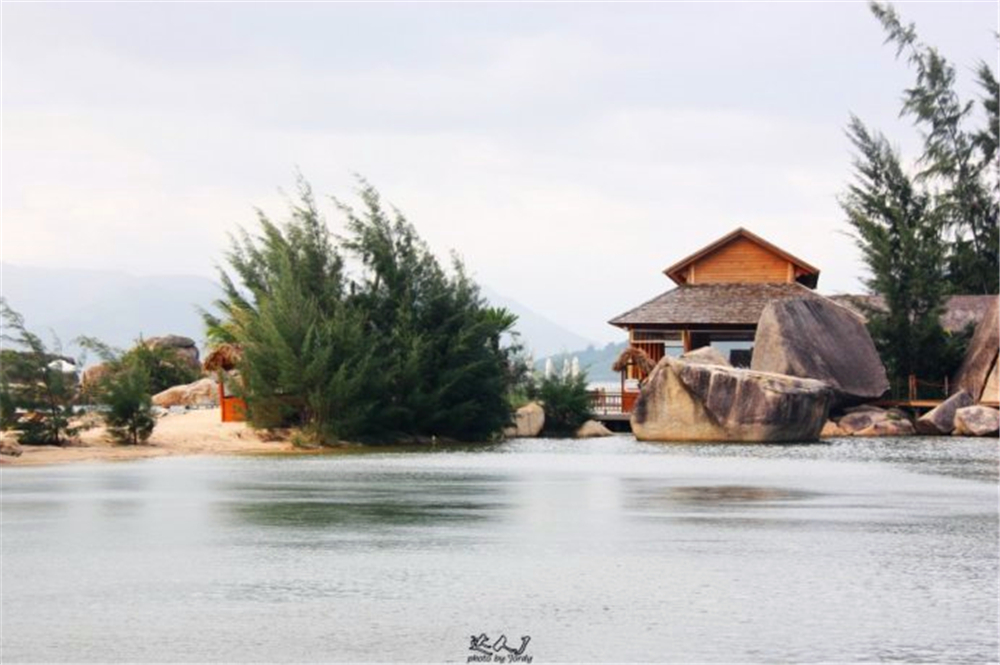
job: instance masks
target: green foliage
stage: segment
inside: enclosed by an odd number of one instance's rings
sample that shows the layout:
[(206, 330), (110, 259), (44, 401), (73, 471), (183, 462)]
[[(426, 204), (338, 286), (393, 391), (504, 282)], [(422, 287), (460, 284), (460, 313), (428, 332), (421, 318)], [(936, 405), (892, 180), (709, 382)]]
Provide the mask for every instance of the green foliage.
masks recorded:
[(87, 386), (87, 399), (104, 407), (102, 414), (109, 434), (119, 443), (136, 445), (148, 440), (155, 426), (155, 419), (152, 412), (151, 387), (150, 366), (156, 366), (155, 362), (149, 362), (163, 356), (133, 352), (140, 348), (146, 348), (141, 339), (133, 350), (123, 353), (93, 338), (83, 337), (77, 340), (81, 347), (94, 352), (101, 358), (106, 370), (96, 384)]
[[(506, 395), (513, 379), (510, 361), (515, 350), (500, 341), (516, 320), (508, 311), (488, 308), (459, 260), (453, 258), (451, 274), (445, 272), (413, 228), (398, 211), (386, 212), (375, 189), (361, 181), (361, 210), (336, 202), (346, 221), (346, 236), (337, 240), (329, 233), (308, 186), (300, 180), (299, 198), (288, 222), (280, 226), (258, 213), (259, 233), (255, 237), (241, 229), (227, 257), (231, 273), (221, 272), (224, 297), (215, 303), (219, 314), (204, 313), (210, 339), (238, 344), (243, 352), (240, 364), (241, 394), (247, 401), (251, 423), (260, 426), (292, 425), (302, 427), (320, 443), (341, 438), (384, 440), (416, 435), (481, 441), (503, 427), (510, 418)], [(350, 276), (344, 267), (349, 259), (358, 271)]]
[(856, 178), (841, 202), (871, 276), (865, 280), (867, 288), (885, 298), (886, 311), (876, 309), (868, 313), (869, 329), (891, 376), (939, 376), (945, 335), (940, 323), (945, 290), (944, 263), (945, 245), (941, 223), (930, 208), (930, 196), (916, 189), (902, 169), (897, 156), (883, 136), (871, 134), (857, 118), (853, 117), (848, 134), (859, 155), (854, 162)]
[[(59, 360), (57, 339), (55, 352), (50, 352), (39, 336), (26, 329), (23, 317), (9, 307), (6, 301), (0, 297), (0, 316), (3, 322), (2, 342), (17, 348), (3, 348), (0, 360), (0, 385), (2, 392), (4, 426), (18, 428), (20, 443), (62, 445), (78, 433), (80, 428), (71, 426), (72, 407), (76, 394), (76, 375), (62, 371), (55, 362)], [(26, 412), (19, 418), (18, 411)]]
[(573, 433), (591, 417), (590, 400), (587, 387), (588, 380), (585, 372), (580, 372), (576, 377), (564, 372), (541, 378), (534, 397), (542, 403), (545, 414), (544, 434), (568, 435)]
[(200, 377), (199, 370), (191, 366), (185, 358), (174, 349), (163, 347), (150, 347), (140, 338), (133, 347), (124, 354), (120, 360), (123, 365), (137, 368), (148, 377), (148, 390), (150, 394), (156, 394), (173, 386), (191, 383)]
[(951, 293), (972, 293), (995, 294), (1000, 292), (1000, 178), (1000, 169), (996, 157), (998, 130), (998, 98), (1000, 87), (991, 67), (982, 61), (976, 71), (977, 82), (982, 90), (981, 107), (986, 119), (985, 127), (970, 127), (976, 105), (973, 101), (962, 101), (955, 90), (955, 69), (937, 50), (918, 41), (914, 24), (904, 25), (892, 6), (871, 1), (870, 8), (886, 30), (886, 42), (896, 44), (898, 58), (905, 53), (907, 61), (917, 74), (914, 86), (904, 91), (902, 114), (912, 117), (921, 131), (924, 146), (915, 180), (938, 193), (929, 202), (935, 220), (949, 235), (951, 241), (944, 263)]
[(108, 409), (103, 415), (110, 434), (120, 443), (136, 445), (147, 440), (152, 433), (155, 423), (149, 391), (149, 377), (140, 369), (134, 366), (126, 366), (104, 378), (102, 389), (102, 402)]
[(1000, 288), (998, 217), (998, 174), (996, 162), (997, 82), (990, 68), (984, 64), (977, 70), (978, 81), (985, 94), (982, 101), (987, 121), (986, 128), (969, 128), (975, 104), (961, 100), (955, 91), (955, 69), (936, 50), (917, 41), (914, 25), (903, 25), (892, 6), (871, 2), (869, 7), (885, 29), (888, 43), (893, 43), (916, 72), (915, 85), (904, 92), (902, 114), (912, 117), (921, 131), (924, 145), (915, 176), (909, 177), (885, 137), (869, 129), (853, 115), (847, 133), (857, 153), (854, 162), (855, 180), (840, 201), (870, 274), (865, 285), (884, 299), (885, 308), (873, 308), (868, 314), (870, 330), (893, 382), (903, 384), (910, 374), (923, 378), (942, 378), (954, 372), (961, 360), (969, 334), (950, 334), (942, 329), (940, 318), (946, 296), (953, 293), (997, 293)]

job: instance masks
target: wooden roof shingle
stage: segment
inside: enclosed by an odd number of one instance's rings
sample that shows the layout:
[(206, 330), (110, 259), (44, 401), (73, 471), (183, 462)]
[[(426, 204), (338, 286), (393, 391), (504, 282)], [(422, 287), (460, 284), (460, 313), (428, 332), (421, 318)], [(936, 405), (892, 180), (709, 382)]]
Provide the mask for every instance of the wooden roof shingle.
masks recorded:
[(812, 290), (797, 283), (718, 283), (710, 284), (681, 285), (654, 298), (610, 320), (611, 325), (626, 328), (645, 325), (657, 326), (702, 325), (756, 325), (764, 308), (769, 302), (801, 298), (823, 298)]

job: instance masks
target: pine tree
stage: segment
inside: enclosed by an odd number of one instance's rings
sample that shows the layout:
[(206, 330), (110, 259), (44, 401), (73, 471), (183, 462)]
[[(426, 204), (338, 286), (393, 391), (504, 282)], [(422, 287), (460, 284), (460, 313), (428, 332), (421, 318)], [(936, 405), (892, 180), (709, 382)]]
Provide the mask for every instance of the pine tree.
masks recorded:
[(103, 361), (104, 371), (96, 383), (85, 386), (84, 398), (105, 408), (100, 412), (109, 433), (118, 443), (137, 445), (149, 439), (155, 427), (155, 418), (152, 411), (151, 393), (160, 392), (154, 388), (150, 371), (163, 368), (155, 360), (162, 358), (173, 359), (169, 356), (158, 354), (135, 353), (137, 349), (147, 349), (140, 337), (133, 349), (127, 352), (115, 349), (92, 337), (79, 337), (76, 341), (82, 348), (96, 353)]
[(912, 117), (921, 130), (924, 148), (918, 164), (921, 168), (916, 177), (918, 183), (941, 190), (933, 202), (934, 214), (950, 237), (946, 276), (952, 293), (1000, 293), (1000, 169), (996, 159), (998, 128), (998, 98), (1000, 87), (990, 66), (982, 61), (976, 71), (977, 82), (982, 90), (981, 106), (986, 118), (986, 127), (970, 127), (976, 106), (973, 101), (963, 101), (955, 91), (956, 70), (937, 50), (918, 41), (914, 24), (904, 25), (892, 6), (871, 1), (870, 8), (887, 33), (886, 42), (896, 44), (898, 58), (905, 53), (907, 61), (916, 72), (915, 85), (904, 92), (902, 115)]
[(870, 331), (891, 376), (898, 379), (913, 375), (925, 377), (948, 375), (955, 361), (955, 353), (940, 323), (946, 287), (944, 272), (946, 245), (943, 236), (943, 223), (936, 217), (931, 196), (917, 188), (901, 167), (898, 156), (891, 148), (883, 135), (871, 133), (858, 118), (852, 117), (848, 135), (857, 152), (854, 163), (855, 180), (841, 202), (871, 276), (864, 281), (870, 291), (883, 296), (885, 308), (873, 308), (868, 314)]
[[(4, 299), (0, 297), (0, 317), (3, 323), (2, 339), (4, 343), (0, 360), (0, 386), (3, 392), (2, 398), (5, 426), (18, 429), (20, 443), (63, 445), (80, 431), (80, 427), (72, 425), (73, 403), (76, 396), (76, 376), (62, 371), (58, 352), (59, 342), (55, 342), (56, 351), (52, 353), (38, 335), (28, 330), (22, 316), (10, 308)], [(25, 417), (20, 417), (17, 411), (25, 411)]]
[[(362, 181), (359, 193), (363, 206), (358, 210), (337, 202), (346, 219), (346, 237), (335, 239), (327, 228), (308, 185), (300, 180), (299, 199), (288, 222), (278, 226), (259, 213), (260, 233), (255, 237), (241, 230), (227, 256), (231, 272), (221, 274), (225, 296), (216, 303), (219, 314), (204, 314), (211, 338), (238, 344), (243, 352), (239, 367), (242, 387), (253, 425), (298, 425), (320, 442), (344, 438), (391, 440), (413, 436), (483, 440), (507, 424), (510, 414), (507, 402), (511, 348), (500, 344), (501, 336), (511, 328), (514, 318), (507, 312), (488, 308), (457, 259), (450, 274), (444, 270), (413, 228), (398, 211), (386, 212), (374, 188)], [(345, 270), (347, 259), (358, 268), (352, 275)]]

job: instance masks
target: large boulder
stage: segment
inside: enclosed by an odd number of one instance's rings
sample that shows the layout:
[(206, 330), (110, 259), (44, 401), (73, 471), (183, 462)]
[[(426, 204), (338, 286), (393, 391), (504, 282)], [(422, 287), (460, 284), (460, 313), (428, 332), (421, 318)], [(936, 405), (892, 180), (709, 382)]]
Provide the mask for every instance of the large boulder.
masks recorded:
[(828, 299), (811, 298), (772, 302), (763, 310), (756, 332), (751, 367), (753, 371), (768, 372), (823, 381), (833, 388), (835, 408), (877, 399), (887, 392), (890, 387), (883, 364), (862, 319), (852, 312)]
[[(977, 327), (971, 340), (964, 360), (952, 383), (953, 391), (964, 390), (977, 402), (988, 399), (984, 394), (985, 388), (996, 366), (1000, 347), (1000, 298), (993, 298), (987, 311)], [(994, 387), (997, 379), (993, 379)]]
[(532, 402), (517, 409), (514, 415), (514, 425), (504, 430), (505, 435), (510, 438), (537, 437), (543, 428), (545, 420), (544, 408), (538, 402)]
[(955, 428), (952, 434), (963, 436), (996, 436), (1000, 430), (1000, 411), (989, 407), (976, 405), (958, 409), (955, 415)]
[(980, 397), (980, 402), (987, 402), (996, 403), (1000, 402), (1000, 375), (998, 375), (998, 366), (1000, 366), (1000, 358), (994, 361), (993, 367), (988, 377), (983, 391)]
[(916, 431), (922, 434), (933, 435), (950, 434), (955, 426), (955, 414), (958, 409), (973, 405), (974, 401), (970, 395), (964, 390), (960, 390), (930, 411), (916, 420)]
[(110, 375), (111, 369), (107, 363), (100, 363), (89, 367), (84, 370), (81, 377), (81, 388), (85, 393), (92, 390), (96, 389), (101, 382)]
[(817, 440), (826, 420), (831, 396), (830, 389), (822, 382), (723, 366), (687, 362), (665, 356), (657, 365), (644, 386), (631, 416), (631, 427), (637, 439), (655, 441), (803, 442)]
[(148, 338), (144, 342), (147, 347), (153, 349), (158, 349), (163, 348), (172, 350), (194, 369), (201, 369), (199, 352), (196, 343), (192, 339), (182, 336), (172, 334), (164, 336)]
[(207, 378), (188, 384), (173, 386), (153, 396), (152, 401), (154, 405), (166, 408), (177, 406), (215, 406), (219, 404), (219, 394), (218, 383), (212, 379)]

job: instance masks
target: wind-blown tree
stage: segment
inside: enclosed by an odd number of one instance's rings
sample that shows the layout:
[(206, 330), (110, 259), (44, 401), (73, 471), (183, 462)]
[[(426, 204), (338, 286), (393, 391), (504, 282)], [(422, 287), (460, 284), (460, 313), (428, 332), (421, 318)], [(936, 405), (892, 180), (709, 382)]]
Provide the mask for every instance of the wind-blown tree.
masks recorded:
[[(0, 297), (0, 318), (3, 324), (3, 347), (0, 351), (0, 389), (3, 393), (0, 403), (3, 407), (4, 426), (19, 429), (18, 439), (21, 443), (63, 445), (79, 432), (79, 427), (71, 425), (77, 383), (75, 375), (63, 371), (57, 340), (52, 352), (39, 336), (26, 328), (23, 317), (8, 306), (7, 301)], [(26, 411), (26, 417), (20, 418), (17, 410)]]
[[(94, 338), (82, 337), (76, 341), (84, 348), (98, 354), (104, 364), (104, 370), (96, 383), (84, 386), (85, 398), (104, 407), (101, 413), (109, 434), (119, 443), (137, 445), (146, 441), (151, 435), (155, 426), (151, 396), (153, 391), (149, 360), (160, 356), (149, 356), (141, 353), (123, 352), (113, 348)], [(140, 339), (135, 348), (146, 348)]]
[[(438, 436), (464, 440), (482, 440), (506, 425), (510, 415), (506, 400), (511, 350), (499, 341), (515, 320), (507, 311), (488, 308), (457, 258), (448, 274), (399, 211), (385, 211), (374, 188), (361, 181), (361, 210), (337, 202), (346, 219), (346, 236), (336, 240), (327, 229), (309, 187), (303, 182), (289, 222), (278, 226), (259, 213), (259, 235), (239, 232), (227, 257), (232, 273), (221, 272), (224, 296), (217, 304), (219, 315), (205, 313), (211, 338), (238, 344), (244, 351), (238, 368), (252, 423), (259, 425), (288, 424), (302, 426), (319, 441), (347, 438), (390, 440), (407, 436)], [(346, 258), (359, 267), (354, 275), (346, 273)]]
[(871, 2), (869, 7), (885, 29), (887, 43), (895, 43), (897, 57), (904, 55), (917, 74), (914, 86), (904, 91), (901, 115), (911, 117), (920, 129), (924, 144), (915, 179), (919, 184), (936, 189), (940, 193), (932, 201), (935, 220), (942, 225), (951, 240), (946, 259), (946, 274), (951, 292), (994, 294), (1000, 292), (1000, 168), (997, 162), (998, 114), (998, 98), (1000, 87), (991, 67), (982, 61), (976, 71), (976, 80), (982, 91), (981, 109), (985, 117), (985, 126), (976, 127), (975, 101), (962, 101), (955, 89), (956, 73), (954, 67), (934, 48), (919, 42), (913, 23), (904, 25), (891, 5)]
[(885, 308), (872, 308), (868, 313), (868, 327), (890, 375), (898, 379), (912, 374), (925, 377), (947, 375), (957, 360), (958, 350), (942, 328), (940, 322), (945, 292), (944, 261), (946, 246), (943, 236), (943, 223), (935, 216), (930, 195), (916, 187), (901, 167), (898, 156), (882, 135), (871, 133), (857, 117), (852, 117), (848, 135), (857, 152), (854, 162), (855, 180), (840, 201), (871, 276), (864, 281), (867, 288), (883, 297)]

